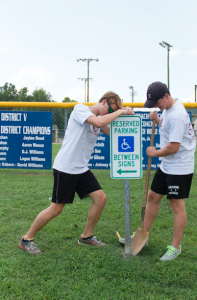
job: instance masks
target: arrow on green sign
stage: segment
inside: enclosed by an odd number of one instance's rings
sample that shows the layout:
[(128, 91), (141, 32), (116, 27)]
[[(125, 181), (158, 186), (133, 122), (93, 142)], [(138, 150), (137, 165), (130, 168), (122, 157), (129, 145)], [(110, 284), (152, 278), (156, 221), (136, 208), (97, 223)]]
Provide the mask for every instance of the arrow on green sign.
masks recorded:
[(120, 169), (116, 172), (119, 173), (121, 175), (123, 173), (135, 173), (138, 171), (136, 170), (132, 170), (128, 171), (130, 170), (125, 170), (125, 171)]

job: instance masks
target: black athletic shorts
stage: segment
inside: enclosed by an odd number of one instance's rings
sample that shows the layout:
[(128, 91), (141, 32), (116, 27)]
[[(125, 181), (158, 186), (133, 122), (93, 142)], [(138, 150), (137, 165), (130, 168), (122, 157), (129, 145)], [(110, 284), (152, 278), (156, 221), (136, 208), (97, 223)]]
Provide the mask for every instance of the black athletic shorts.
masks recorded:
[(74, 197), (76, 191), (80, 199), (86, 198), (87, 195), (92, 192), (102, 189), (100, 185), (95, 177), (91, 171), (89, 170), (84, 173), (80, 174), (69, 174), (62, 172), (53, 169), (54, 181), (53, 193), (52, 198), (52, 202), (57, 203), (62, 203), (60, 204), (67, 203), (73, 203)]
[(172, 175), (164, 173), (160, 168), (158, 168), (153, 179), (151, 187), (151, 190), (156, 193), (162, 195), (167, 195), (167, 199), (184, 199), (189, 197), (189, 194), (192, 181), (193, 173), (192, 174), (182, 175)]

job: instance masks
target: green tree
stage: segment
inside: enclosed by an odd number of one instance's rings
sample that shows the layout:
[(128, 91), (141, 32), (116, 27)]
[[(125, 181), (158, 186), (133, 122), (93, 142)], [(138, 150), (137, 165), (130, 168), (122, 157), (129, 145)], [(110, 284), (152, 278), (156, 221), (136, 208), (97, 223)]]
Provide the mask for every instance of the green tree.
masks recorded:
[(23, 102), (32, 102), (33, 100), (33, 99), (32, 95), (28, 95), (28, 93), (27, 95), (28, 91), (27, 87), (23, 87), (25, 88), (20, 89), (18, 93), (18, 101)]
[(15, 85), (6, 83), (5, 84), (3, 87), (0, 87), (0, 101), (18, 101), (18, 91), (16, 89)]
[(53, 101), (51, 99), (52, 97), (50, 93), (45, 93), (47, 92), (43, 89), (41, 88), (39, 89), (35, 89), (32, 94), (32, 101), (37, 102), (49, 102)]

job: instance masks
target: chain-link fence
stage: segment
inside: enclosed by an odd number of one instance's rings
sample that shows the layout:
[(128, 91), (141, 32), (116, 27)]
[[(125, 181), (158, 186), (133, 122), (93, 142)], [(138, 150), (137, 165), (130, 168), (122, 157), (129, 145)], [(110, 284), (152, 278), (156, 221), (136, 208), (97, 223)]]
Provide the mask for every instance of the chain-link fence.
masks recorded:
[[(30, 111), (37, 111), (35, 112), (43, 111), (52, 112), (53, 116), (52, 138), (52, 144), (53, 142), (52, 151), (52, 163), (60, 148), (64, 137), (66, 127), (67, 127), (68, 120), (73, 109), (72, 106), (67, 106), (67, 108), (57, 107), (53, 107), (49, 105), (48, 106), (50, 107), (40, 107), (42, 106), (36, 107), (11, 107), (13, 106), (8, 107), (1, 107), (0, 105), (0, 112), (3, 111), (21, 112)], [(196, 118), (197, 114), (197, 107), (196, 110), (192, 108), (191, 110), (193, 122)], [(197, 128), (194, 127), (196, 138), (197, 141)], [(6, 105), (7, 106), (7, 102)]]

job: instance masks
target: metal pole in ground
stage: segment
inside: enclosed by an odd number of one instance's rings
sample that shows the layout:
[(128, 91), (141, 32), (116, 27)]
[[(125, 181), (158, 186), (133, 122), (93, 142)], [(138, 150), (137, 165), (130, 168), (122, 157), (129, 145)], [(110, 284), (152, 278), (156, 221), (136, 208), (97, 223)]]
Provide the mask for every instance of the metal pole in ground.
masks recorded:
[(83, 102), (86, 102), (86, 84), (87, 78), (85, 78), (84, 82), (85, 80), (85, 101)]
[(89, 102), (89, 60), (87, 60), (87, 102)]
[(124, 179), (124, 218), (125, 236), (125, 254), (127, 255), (131, 255), (131, 248), (130, 231), (130, 180), (128, 179)]
[(67, 127), (67, 109), (65, 109), (65, 123), (64, 121), (65, 131)]

